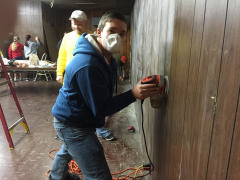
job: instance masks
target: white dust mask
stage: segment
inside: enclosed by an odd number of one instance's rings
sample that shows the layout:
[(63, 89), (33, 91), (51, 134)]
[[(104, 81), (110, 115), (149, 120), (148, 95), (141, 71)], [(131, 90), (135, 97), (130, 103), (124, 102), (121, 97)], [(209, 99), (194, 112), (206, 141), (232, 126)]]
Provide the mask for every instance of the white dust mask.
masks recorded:
[(122, 42), (121, 38), (119, 34), (111, 34), (106, 38), (105, 43), (105, 47), (108, 51), (112, 53), (116, 53), (116, 52), (120, 51), (120, 50), (122, 46)]

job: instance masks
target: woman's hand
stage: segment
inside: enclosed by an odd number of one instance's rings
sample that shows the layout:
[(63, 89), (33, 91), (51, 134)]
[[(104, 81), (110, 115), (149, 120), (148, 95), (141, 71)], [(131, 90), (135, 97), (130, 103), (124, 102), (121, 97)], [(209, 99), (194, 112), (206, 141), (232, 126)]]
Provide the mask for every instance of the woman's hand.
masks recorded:
[(132, 92), (135, 98), (137, 99), (141, 99), (141, 100), (149, 97), (155, 94), (157, 94), (161, 93), (161, 87), (156, 87), (156, 84), (141, 84), (141, 81), (139, 81), (132, 90)]

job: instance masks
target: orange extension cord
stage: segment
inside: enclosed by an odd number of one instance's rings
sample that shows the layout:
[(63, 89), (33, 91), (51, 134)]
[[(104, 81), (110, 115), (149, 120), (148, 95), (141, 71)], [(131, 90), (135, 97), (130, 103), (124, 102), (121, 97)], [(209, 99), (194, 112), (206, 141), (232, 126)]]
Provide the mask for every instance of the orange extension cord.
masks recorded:
[[(145, 176), (145, 175), (150, 174), (150, 168), (146, 167), (140, 168), (143, 166), (139, 166), (141, 167), (135, 168), (131, 167), (119, 172), (113, 173), (112, 172), (112, 176), (114, 176), (122, 174), (128, 171), (130, 171), (131, 172), (126, 175), (122, 175), (122, 177), (113, 178), (113, 180), (131, 180), (136, 178)], [(74, 160), (71, 160), (68, 165), (69, 165), (69, 171), (70, 173), (74, 173), (78, 175), (82, 175), (82, 173), (77, 164)], [(50, 158), (54, 159), (55, 157), (51, 155), (52, 152), (60, 150), (58, 149), (53, 149), (47, 154), (51, 157)], [(49, 174), (50, 170), (48, 170), (46, 174), (49, 178)], [(144, 175), (143, 170), (144, 171), (147, 171), (148, 173)], [(141, 175), (142, 176), (136, 176), (139, 172)], [(132, 174), (135, 174), (135, 176), (132, 176)]]

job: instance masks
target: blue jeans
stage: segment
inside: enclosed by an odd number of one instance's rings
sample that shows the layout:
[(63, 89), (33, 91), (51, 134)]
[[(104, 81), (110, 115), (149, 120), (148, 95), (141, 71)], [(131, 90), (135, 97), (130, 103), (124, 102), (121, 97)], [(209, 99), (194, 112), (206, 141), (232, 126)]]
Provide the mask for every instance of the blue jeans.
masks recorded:
[(85, 180), (113, 180), (107, 163), (105, 157), (104, 153), (103, 148), (96, 135), (95, 134), (95, 128), (81, 128), (77, 127), (69, 126), (55, 119), (54, 120), (54, 126), (57, 133), (63, 144), (61, 148), (56, 155), (54, 161), (50, 174), (52, 180), (62, 180), (67, 175), (68, 171), (68, 163), (71, 159), (75, 160), (83, 174)]

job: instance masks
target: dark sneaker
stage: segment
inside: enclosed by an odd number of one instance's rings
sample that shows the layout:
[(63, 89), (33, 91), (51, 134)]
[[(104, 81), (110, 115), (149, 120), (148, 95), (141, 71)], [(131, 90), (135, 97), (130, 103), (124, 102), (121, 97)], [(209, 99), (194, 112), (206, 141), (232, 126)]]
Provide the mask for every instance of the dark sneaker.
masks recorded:
[(115, 138), (112, 132), (107, 128), (99, 128), (99, 130), (97, 132), (97, 136), (108, 141), (116, 140), (115, 139)]
[(57, 135), (56, 134), (55, 139), (59, 139), (59, 136)]
[(111, 132), (110, 134), (104, 137), (101, 137), (104, 139), (108, 141), (116, 140), (115, 139), (115, 138)]
[[(68, 175), (62, 180), (81, 180), (79, 176), (76, 174), (72, 173), (68, 173)], [(52, 180), (51, 175), (50, 175), (48, 179), (48, 180)]]

